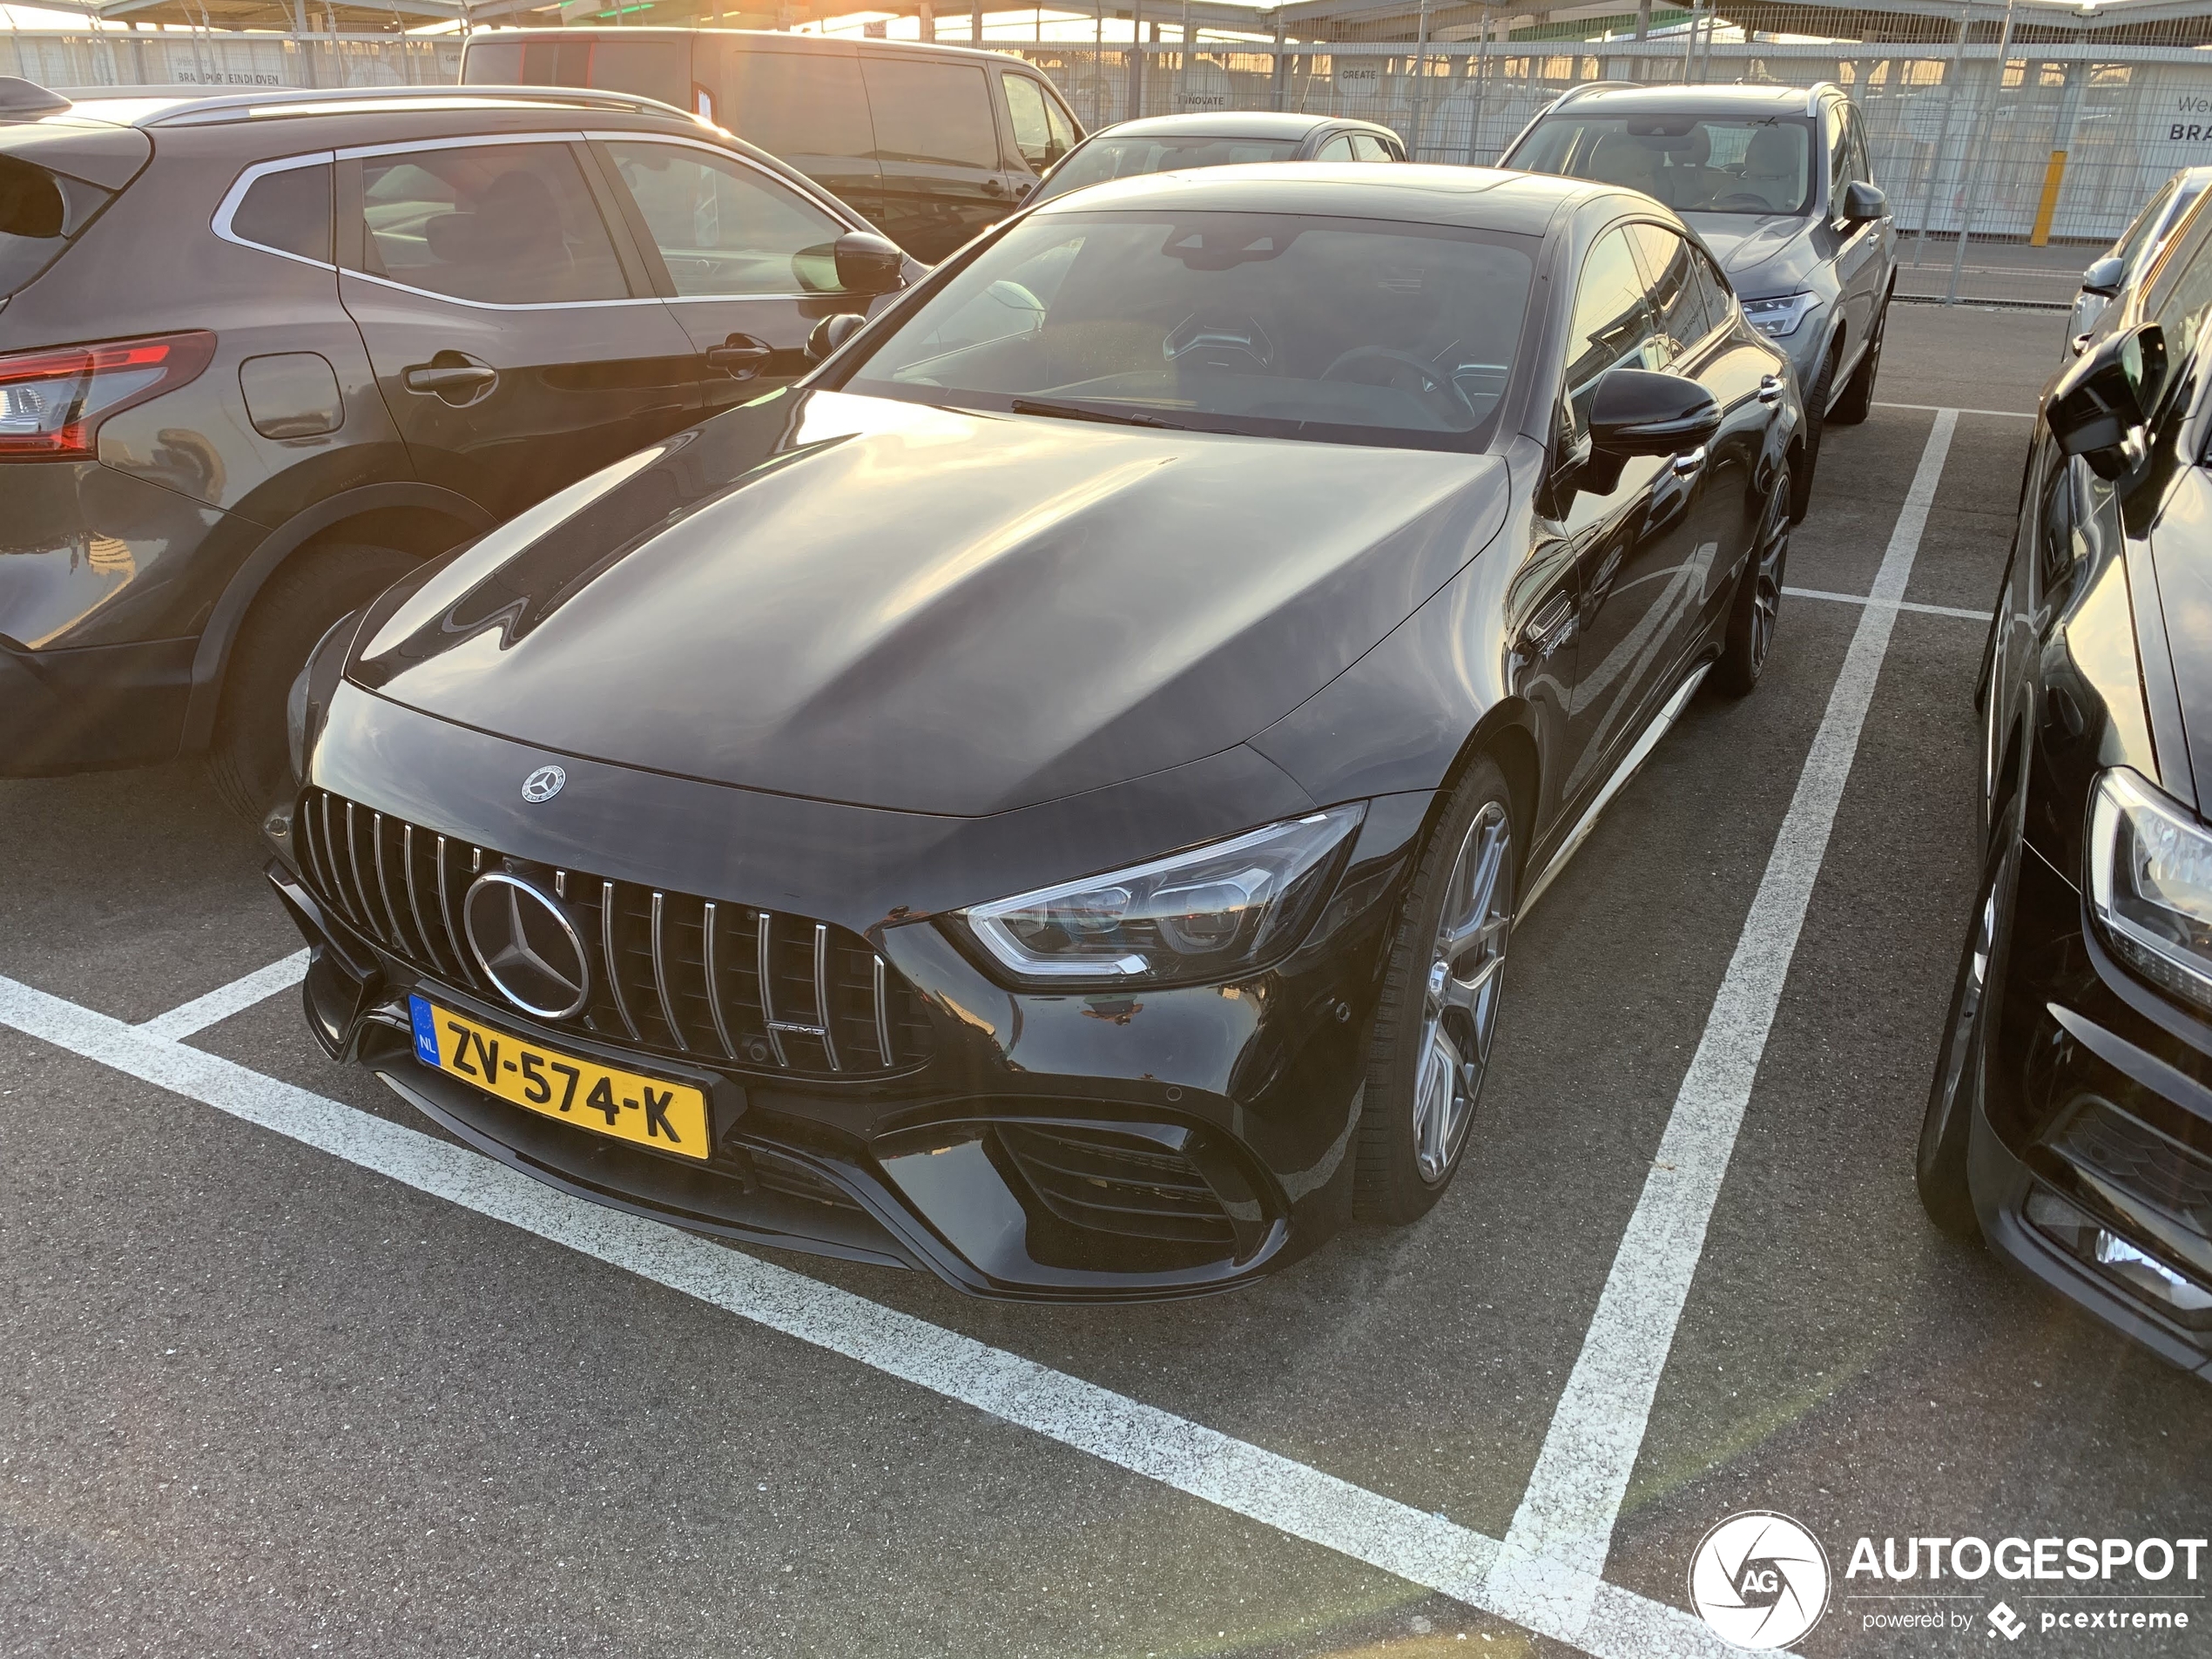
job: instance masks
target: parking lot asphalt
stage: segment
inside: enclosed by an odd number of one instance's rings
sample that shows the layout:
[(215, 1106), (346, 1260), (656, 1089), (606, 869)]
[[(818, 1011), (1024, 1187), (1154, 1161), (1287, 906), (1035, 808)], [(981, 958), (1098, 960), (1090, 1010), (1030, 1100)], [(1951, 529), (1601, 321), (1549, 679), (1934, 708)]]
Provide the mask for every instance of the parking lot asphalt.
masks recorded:
[[(1683, 1575), (1705, 1529), (1736, 1510), (1781, 1510), (1824, 1540), (1838, 1582), (1806, 1655), (1987, 1651), (1986, 1636), (1871, 1633), (1844, 1563), (1857, 1536), (2202, 1534), (2212, 1473), (2212, 1396), (1920, 1217), (1912, 1150), (1973, 880), (1973, 683), (2011, 527), (2029, 409), (2058, 347), (2051, 315), (1900, 307), (1872, 419), (1829, 434), (1811, 516), (1794, 538), (1777, 657), (1751, 698), (1701, 695), (1515, 936), (1507, 1013), (1470, 1160), (1435, 1213), (1405, 1232), (1354, 1231), (1241, 1295), (1140, 1308), (1044, 1308), (974, 1303), (919, 1275), (697, 1244), (523, 1193), (308, 1040), (292, 993), (265, 997), (169, 1046), (127, 1031), (298, 949), (260, 880), (258, 845), (188, 767), (0, 786), (0, 1654), (1264, 1656), (1696, 1652)], [(1585, 1626), (1484, 1585), (1494, 1559), (1595, 1502), (1604, 1581)], [(1737, 1130), (1692, 1150), (1710, 1180), (1710, 1219), (1665, 1178), (1700, 1080), (1735, 1062), (1752, 1066)], [(1878, 650), (1858, 599), (1910, 570)], [(1679, 1256), (1679, 1292), (1624, 1242), (1649, 1236)], [(1716, 1010), (1770, 1008), (1748, 1049)], [(1805, 805), (1833, 752), (1832, 829)], [(2126, 1652), (2202, 1652), (2201, 1638), (2141, 1636)], [(1617, 1464), (1610, 1499), (1559, 1476)], [(1810, 823), (1799, 927), (1786, 891)], [(2107, 1652), (2049, 1632), (2038, 1652)]]

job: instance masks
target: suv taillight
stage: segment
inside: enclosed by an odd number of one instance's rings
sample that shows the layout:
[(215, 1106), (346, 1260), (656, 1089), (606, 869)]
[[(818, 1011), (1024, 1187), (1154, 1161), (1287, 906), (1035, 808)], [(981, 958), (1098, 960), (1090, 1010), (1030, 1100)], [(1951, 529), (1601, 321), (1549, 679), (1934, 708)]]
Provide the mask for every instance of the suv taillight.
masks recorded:
[(100, 421), (121, 410), (187, 383), (205, 369), (213, 354), (215, 337), (211, 332), (192, 332), (0, 354), (0, 461), (92, 457)]

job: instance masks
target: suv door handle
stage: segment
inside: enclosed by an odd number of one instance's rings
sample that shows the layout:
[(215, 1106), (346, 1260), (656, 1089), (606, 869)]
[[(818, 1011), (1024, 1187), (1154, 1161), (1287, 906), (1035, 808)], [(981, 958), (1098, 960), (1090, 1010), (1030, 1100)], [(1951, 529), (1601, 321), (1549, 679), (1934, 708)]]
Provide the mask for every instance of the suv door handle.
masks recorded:
[(1702, 444), (1691, 451), (1674, 456), (1669, 462), (1671, 472), (1677, 477), (1687, 478), (1694, 476), (1705, 464), (1709, 453), (1706, 446)]
[[(409, 366), (402, 370), (402, 382), (410, 392), (443, 396), (450, 401), (469, 402), (494, 388), (498, 377), (496, 369), (455, 351), (436, 353), (430, 363)], [(456, 400), (448, 395), (461, 394)]]
[(1757, 394), (1757, 401), (1770, 406), (1780, 401), (1784, 389), (1784, 381), (1781, 377), (1772, 374), (1764, 374), (1761, 378)]
[(1002, 180), (995, 177), (988, 178), (982, 182), (981, 188), (986, 194), (995, 197), (1002, 197), (1008, 194), (1008, 187)]
[(772, 348), (751, 336), (732, 334), (723, 344), (709, 349), (705, 354), (706, 362), (711, 367), (728, 371), (733, 378), (745, 379), (756, 373), (772, 354)]

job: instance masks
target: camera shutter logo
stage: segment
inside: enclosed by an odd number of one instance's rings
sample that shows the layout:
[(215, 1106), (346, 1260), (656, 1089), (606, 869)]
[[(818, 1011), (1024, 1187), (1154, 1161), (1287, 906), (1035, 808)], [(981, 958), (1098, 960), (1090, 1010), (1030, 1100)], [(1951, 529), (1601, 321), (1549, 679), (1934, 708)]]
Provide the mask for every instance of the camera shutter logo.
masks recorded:
[(522, 787), (523, 799), (529, 804), (541, 804), (551, 799), (560, 792), (566, 781), (565, 769), (556, 765), (546, 765), (537, 768), (528, 776)]
[(1688, 1587), (1692, 1605), (1715, 1633), (1738, 1647), (1757, 1650), (1782, 1649), (1797, 1641), (1817, 1624), (1828, 1604), (1831, 1578), (1825, 1552), (1811, 1533), (1790, 1517), (1757, 1510), (1731, 1516), (1710, 1529), (1694, 1553)]

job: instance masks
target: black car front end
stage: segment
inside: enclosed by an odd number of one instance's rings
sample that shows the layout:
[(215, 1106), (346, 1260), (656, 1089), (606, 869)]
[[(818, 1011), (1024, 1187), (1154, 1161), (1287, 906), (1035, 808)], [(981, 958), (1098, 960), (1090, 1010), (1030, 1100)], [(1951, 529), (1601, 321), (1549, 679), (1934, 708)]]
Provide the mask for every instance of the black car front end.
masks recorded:
[[(1402, 794), (1365, 804), (1297, 944), (1259, 970), (1213, 982), (1059, 991), (1010, 989), (987, 972), (957, 923), (884, 901), (978, 863), (1009, 869), (1008, 846), (1069, 844), (1034, 813), (963, 822), (797, 799), (559, 756), (558, 801), (532, 803), (520, 789), (549, 755), (340, 686), (331, 690), (307, 788), (270, 823), (273, 883), (312, 948), (304, 995), (312, 1030), (330, 1054), (368, 1065), (399, 1094), (464, 1142), (556, 1187), (699, 1231), (934, 1271), (969, 1292), (1006, 1298), (1125, 1299), (1199, 1293), (1238, 1285), (1318, 1240), (1345, 1214), (1372, 1006), (1386, 933), (1430, 797)], [(678, 1147), (605, 1132), (639, 1121), (637, 1103), (542, 1102), (498, 1097), (423, 1040), (425, 1018), (510, 1044), (490, 1069), (563, 1064), (699, 1092), (709, 1143)], [(528, 1013), (500, 988), (465, 900), (488, 871), (512, 876), (557, 906), (579, 941), (588, 987), (565, 1018)], [(1170, 825), (1166, 797), (1312, 812), (1265, 763), (1232, 751), (1083, 813)], [(738, 891), (732, 846), (782, 877)], [(499, 779), (499, 790), (455, 790), (458, 779)], [(1167, 833), (1204, 839), (1195, 819)]]
[(2148, 474), (2114, 481), (2040, 435), (2023, 494), (2020, 532), (1999, 608), (1984, 706), (1990, 732), (1985, 781), (1994, 832), (1982, 904), (2000, 912), (1970, 949), (1986, 948), (1991, 1003), (1965, 1161), (1974, 1217), (1994, 1249), (2174, 1364), (2212, 1379), (2212, 838), (2196, 803), (2204, 759), (2191, 752), (2204, 661), (2190, 623), (2202, 553), (2189, 530), (2212, 501), (2203, 473), (2167, 447)]

